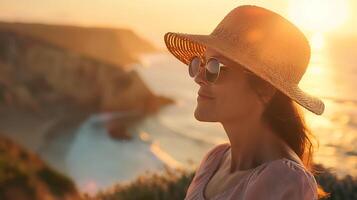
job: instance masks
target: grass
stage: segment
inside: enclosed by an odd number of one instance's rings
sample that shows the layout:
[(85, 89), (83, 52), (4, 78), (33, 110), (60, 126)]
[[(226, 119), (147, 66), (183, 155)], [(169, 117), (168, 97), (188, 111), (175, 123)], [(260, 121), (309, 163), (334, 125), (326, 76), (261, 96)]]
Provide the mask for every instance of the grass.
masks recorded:
[(54, 199), (65, 199), (65, 197), (69, 196), (78, 197), (77, 192), (74, 184), (72, 180), (54, 170), (48, 166), (34, 154), (24, 149), (10, 140), (0, 136), (0, 200), (21, 199), (36, 200), (47, 199), (50, 197)]
[(168, 199), (173, 200), (180, 200), (184, 199), (187, 189), (194, 175), (194, 173), (182, 170), (172, 170), (167, 168), (162, 174), (154, 173), (147, 173), (140, 176), (134, 181), (128, 184), (119, 184), (115, 185), (107, 191), (102, 191), (93, 199), (112, 200), (138, 200), (142, 199), (149, 200), (164, 200)]
[(353, 177), (349, 175), (346, 176), (342, 178), (338, 178), (335, 174), (331, 173), (328, 169), (324, 167), (320, 164), (316, 164), (315, 167), (318, 171), (322, 171), (318, 175), (314, 175), (316, 180), (322, 187), (326, 192), (330, 193), (329, 197), (323, 199), (326, 200), (350, 200), (357, 199), (357, 177)]

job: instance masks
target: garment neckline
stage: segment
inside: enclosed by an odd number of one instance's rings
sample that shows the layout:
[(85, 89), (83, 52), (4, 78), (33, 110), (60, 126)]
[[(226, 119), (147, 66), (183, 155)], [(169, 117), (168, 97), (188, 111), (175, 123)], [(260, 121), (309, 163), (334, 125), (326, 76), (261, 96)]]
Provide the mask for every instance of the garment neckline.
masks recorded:
[[(243, 170), (235, 170), (234, 172), (230, 172), (229, 175), (241, 174), (246, 173), (253, 171), (256, 167), (259, 167), (259, 164), (258, 166), (251, 168)], [(226, 153), (231, 151), (231, 147), (229, 144), (227, 149), (222, 155), (223, 159), (222, 157), (222, 162), (223, 162), (225, 157), (224, 157)], [(222, 165), (218, 165), (217, 168), (220, 168), (218, 167)], [(222, 164), (224, 163), (219, 163)]]
[[(212, 179), (214, 175), (217, 171), (218, 170), (223, 159), (223, 156), (230, 148), (231, 147), (229, 143), (225, 143), (227, 144), (227, 147), (223, 150), (218, 162), (216, 162), (216, 163), (212, 169), (208, 170), (208, 177), (205, 181), (203, 185), (201, 190), (200, 195), (203, 200), (204, 200), (208, 199), (205, 197), (205, 189), (207, 188), (208, 182)], [(272, 160), (261, 164), (256, 167), (248, 169), (249, 170), (240, 170), (240, 172), (244, 173), (244, 172), (252, 174), (259, 168), (263, 166), (272, 162), (273, 162), (284, 159), (285, 158), (281, 158), (281, 159)], [(214, 195), (211, 199), (215, 199), (222, 195), (223, 195), (234, 188), (238, 186), (237, 185), (233, 185), (224, 191), (218, 194)], [(232, 173), (233, 174), (237, 172)]]
[[(208, 177), (206, 181), (202, 185), (202, 189), (200, 191), (200, 195), (202, 199), (206, 200), (207, 198), (206, 199), (204, 192), (205, 194), (205, 190), (208, 183), (212, 178), (216, 171), (218, 170), (219, 166), (223, 159), (223, 156), (222, 155), (221, 155), (218, 162), (217, 161), (213, 168), (213, 169), (208, 170)], [(227, 144), (227, 147), (224, 149), (223, 154), (224, 155), (225, 152), (229, 150), (230, 146), (230, 144), (229, 143), (225, 143)], [(213, 198), (214, 198), (219, 195), (222, 194), (221, 192), (220, 194), (214, 195)]]

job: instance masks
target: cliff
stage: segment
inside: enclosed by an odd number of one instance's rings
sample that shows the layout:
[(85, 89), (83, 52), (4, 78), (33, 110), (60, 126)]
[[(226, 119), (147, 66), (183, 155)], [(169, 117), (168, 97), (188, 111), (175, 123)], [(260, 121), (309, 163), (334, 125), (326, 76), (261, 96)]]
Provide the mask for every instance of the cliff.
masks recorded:
[(12, 23), (0, 22), (0, 30), (5, 31), (10, 31), (23, 34), (31, 37), (38, 38), (44, 41), (57, 46), (77, 53), (83, 55), (91, 57), (100, 61), (117, 65), (123, 67), (128, 64), (138, 61), (137, 56), (143, 53), (152, 52), (158, 50), (152, 44), (141, 38), (131, 30), (127, 29), (97, 28), (73, 26), (23, 23)]
[(21, 34), (9, 31), (0, 31), (0, 98), (8, 104), (12, 104), (29, 106), (36, 109), (49, 102), (74, 102), (86, 108), (90, 108), (96, 111), (137, 111), (141, 113), (146, 113), (155, 111), (162, 105), (172, 102), (170, 99), (153, 94), (141, 79), (135, 70), (126, 70), (116, 65), (104, 62), (55, 45), (37, 38), (30, 37), (25, 34)]

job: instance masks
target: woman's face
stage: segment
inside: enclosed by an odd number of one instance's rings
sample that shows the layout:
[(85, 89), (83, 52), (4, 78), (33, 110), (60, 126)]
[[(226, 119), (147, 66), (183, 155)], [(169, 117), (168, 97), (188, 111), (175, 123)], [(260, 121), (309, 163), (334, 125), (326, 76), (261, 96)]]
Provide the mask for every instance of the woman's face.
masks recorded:
[[(214, 122), (235, 121), (246, 118), (253, 113), (256, 113), (257, 109), (261, 109), (261, 104), (255, 91), (249, 87), (243, 67), (231, 61), (226, 59), (217, 52), (208, 48), (205, 53), (206, 58), (213, 57), (217, 58), (222, 64), (229, 68), (222, 68), (218, 78), (215, 83), (210, 83), (205, 80), (204, 70), (200, 69), (199, 74), (194, 79), (196, 83), (200, 85), (197, 100), (197, 106), (194, 113), (195, 118), (200, 121)], [(201, 97), (201, 94), (208, 97)]]

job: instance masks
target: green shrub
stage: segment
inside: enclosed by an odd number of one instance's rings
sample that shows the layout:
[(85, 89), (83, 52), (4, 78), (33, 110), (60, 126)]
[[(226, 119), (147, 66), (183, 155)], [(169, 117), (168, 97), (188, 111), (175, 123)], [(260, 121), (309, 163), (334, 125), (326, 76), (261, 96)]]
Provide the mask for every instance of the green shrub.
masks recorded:
[(101, 192), (97, 195), (96, 199), (111, 200), (138, 200), (142, 199), (149, 200), (164, 200), (168, 199), (173, 200), (180, 200), (184, 199), (188, 186), (194, 175), (193, 173), (182, 170), (174, 170), (166, 169), (163, 174), (153, 173), (148, 173), (140, 176), (134, 181), (129, 184), (118, 184), (114, 186), (114, 187), (107, 191)]
[(73, 182), (65, 176), (56, 171), (52, 170), (48, 166), (37, 171), (37, 175), (42, 181), (46, 183), (49, 189), (55, 196), (62, 197), (66, 194), (71, 193), (75, 193), (76, 190)]
[(31, 199), (35, 200), (36, 195), (35, 194), (35, 189), (31, 183), (30, 184), (30, 180), (28, 172), (26, 171), (19, 165), (17, 163), (7, 159), (7, 157), (0, 154), (0, 199), (9, 199), (10, 197), (8, 196), (10, 191), (14, 190), (16, 188), (17, 191), (21, 191), (24, 195)]
[(314, 176), (316, 180), (319, 183), (325, 191), (326, 192), (330, 193), (329, 197), (323, 199), (326, 200), (348, 200), (357, 199), (357, 178), (352, 176), (348, 175), (342, 178), (339, 178), (328, 169), (324, 167), (320, 164), (316, 164), (314, 168), (321, 172)]

